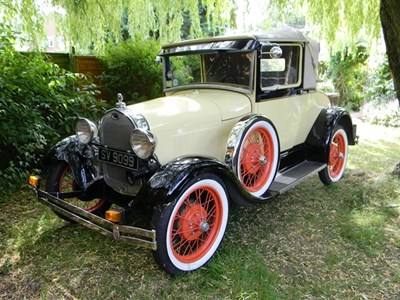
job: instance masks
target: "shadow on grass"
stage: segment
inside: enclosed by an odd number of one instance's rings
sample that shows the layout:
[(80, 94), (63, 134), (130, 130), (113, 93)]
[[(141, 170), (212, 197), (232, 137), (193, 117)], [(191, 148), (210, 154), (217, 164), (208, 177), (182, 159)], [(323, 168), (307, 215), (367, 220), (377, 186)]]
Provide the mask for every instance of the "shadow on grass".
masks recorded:
[[(24, 206), (25, 212), (20, 214), (3, 233), (0, 251), (3, 257), (0, 261), (0, 298), (14, 299), (29, 298), (52, 298), (107, 299), (112, 298), (127, 299), (131, 298), (142, 299), (208, 299), (223, 298), (246, 299), (252, 298), (267, 299), (278, 299), (274, 286), (274, 275), (268, 271), (261, 257), (246, 247), (236, 248), (227, 240), (223, 245), (219, 254), (204, 268), (186, 276), (174, 277), (170, 276), (160, 269), (153, 259), (151, 251), (116, 242), (86, 228), (68, 223), (61, 220), (45, 207), (30, 200), (7, 204), (7, 214), (14, 215), (17, 211), (22, 213)], [(2, 219), (8, 216), (3, 214)]]

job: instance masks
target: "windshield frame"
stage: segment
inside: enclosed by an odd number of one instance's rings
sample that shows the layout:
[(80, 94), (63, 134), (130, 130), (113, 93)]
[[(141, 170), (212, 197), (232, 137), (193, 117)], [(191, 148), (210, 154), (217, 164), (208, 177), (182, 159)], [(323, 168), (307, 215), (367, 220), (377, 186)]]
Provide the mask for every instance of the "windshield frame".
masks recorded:
[[(164, 92), (192, 89), (204, 89), (208, 88), (215, 89), (223, 89), (236, 91), (244, 93), (252, 93), (254, 89), (256, 58), (256, 51), (259, 47), (259, 43), (256, 39), (242, 38), (235, 39), (215, 40), (181, 42), (176, 44), (168, 45), (164, 46), (158, 55), (162, 58), (163, 66), (163, 86)], [(225, 55), (229, 57), (230, 54), (239, 58), (246, 56), (249, 61), (249, 65), (246, 69), (246, 77), (242, 76), (241, 83), (237, 80), (234, 82), (222, 82), (222, 79), (211, 81), (207, 80), (209, 75), (206, 71), (205, 61), (205, 57), (214, 55), (217, 57)], [(200, 57), (199, 71), (201, 75), (196, 82), (184, 84), (172, 83), (173, 72), (171, 70), (171, 65), (170, 61), (174, 61), (179, 57), (191, 56), (189, 55), (195, 55)], [(238, 64), (228, 64), (225, 60), (225, 65), (230, 67), (233, 70), (231, 78), (242, 75), (237, 71), (239, 67)], [(229, 74), (229, 71), (224, 72)]]
[[(196, 51), (176, 53), (172, 55), (163, 55), (163, 84), (164, 92), (179, 90), (192, 89), (212, 88), (213, 89), (225, 89), (248, 93), (252, 93), (254, 88), (254, 75), (256, 52), (254, 51), (243, 50), (227, 51), (201, 51)], [(172, 64), (171, 61), (188, 56), (198, 56), (200, 60), (198, 72), (200, 76), (196, 82), (181, 84), (173, 78)], [(212, 71), (210, 74), (210, 69), (213, 69), (217, 73), (216, 69), (223, 70), (223, 67), (227, 65), (226, 59), (235, 59), (237, 58), (244, 59), (244, 66), (246, 66), (246, 75), (237, 72), (239, 67), (238, 64), (232, 64), (230, 69), (224, 71), (226, 75), (217, 79), (218, 75), (214, 74), (216, 79), (212, 81)], [(205, 65), (208, 64), (212, 64), (212, 58), (206, 58), (213, 56), (217, 65)], [(223, 62), (218, 65), (219, 60), (225, 61), (225, 65)]]

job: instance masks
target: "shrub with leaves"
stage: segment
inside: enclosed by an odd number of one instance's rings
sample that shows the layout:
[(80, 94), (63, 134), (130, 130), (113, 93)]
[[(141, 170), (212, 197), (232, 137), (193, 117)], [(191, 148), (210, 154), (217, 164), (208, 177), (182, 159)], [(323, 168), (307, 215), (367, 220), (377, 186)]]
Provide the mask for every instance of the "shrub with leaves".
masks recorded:
[(371, 70), (369, 75), (366, 90), (366, 94), (369, 101), (364, 104), (361, 109), (361, 118), (365, 121), (374, 124), (392, 127), (400, 127), (400, 112), (399, 103), (396, 97), (391, 73), (386, 56)]
[(335, 53), (331, 57), (327, 74), (332, 80), (336, 90), (340, 93), (340, 105), (348, 107), (353, 110), (358, 110), (364, 101), (364, 87), (366, 82), (367, 64), (366, 64), (368, 57), (367, 49), (362, 45), (358, 45), (353, 48), (346, 47), (341, 51)]
[(391, 72), (389, 66), (388, 61), (386, 56), (384, 56), (383, 60), (379, 62), (378, 66), (374, 67), (369, 73), (367, 87), (366, 92), (369, 99), (373, 99), (379, 102), (387, 102), (393, 100), (396, 96)]
[(117, 93), (122, 93), (126, 101), (138, 102), (158, 97), (162, 95), (162, 67), (154, 61), (161, 46), (156, 42), (148, 40), (134, 39), (130, 39), (119, 43), (107, 45), (104, 55), (99, 57), (103, 64), (104, 68), (100, 80), (108, 99), (116, 99)]
[(73, 134), (75, 122), (80, 115), (96, 119), (104, 112), (104, 104), (94, 98), (96, 91), (93, 85), (83, 85), (83, 75), (73, 74), (61, 69), (56, 65), (46, 61), (44, 57), (37, 53), (31, 53), (21, 54), (12, 47), (14, 35), (5, 25), (0, 25), (0, 84), (0, 189), (12, 184), (17, 184), (27, 177), (27, 173), (38, 167), (40, 159), (50, 148), (54, 144), (62, 137)]
[(374, 124), (386, 126), (391, 127), (400, 127), (400, 111), (399, 104), (397, 99), (393, 98), (389, 101), (383, 101), (377, 98), (376, 98), (364, 104), (361, 109), (361, 120)]

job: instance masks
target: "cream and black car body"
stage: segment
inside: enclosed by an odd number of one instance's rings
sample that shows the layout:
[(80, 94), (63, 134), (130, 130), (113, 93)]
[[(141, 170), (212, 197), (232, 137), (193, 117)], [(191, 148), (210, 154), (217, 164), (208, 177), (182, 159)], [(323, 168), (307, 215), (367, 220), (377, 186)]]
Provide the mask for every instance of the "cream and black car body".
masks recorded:
[[(356, 143), (355, 127), (347, 111), (338, 107), (331, 107), (328, 97), (316, 90), (317, 66), (319, 46), (295, 30), (282, 30), (263, 34), (213, 38), (181, 42), (164, 46), (159, 55), (163, 67), (164, 97), (126, 106), (120, 94), (115, 108), (108, 111), (97, 125), (88, 119), (80, 119), (76, 126), (76, 134), (65, 139), (56, 145), (51, 152), (51, 162), (44, 189), (40, 188), (38, 177), (29, 178), (40, 200), (52, 208), (56, 214), (67, 220), (80, 223), (116, 239), (151, 248), (158, 263), (170, 274), (179, 274), (198, 269), (209, 261), (222, 241), (227, 226), (230, 204), (247, 205), (265, 202), (295, 186), (309, 176), (318, 173), (324, 185), (338, 181), (343, 175), (348, 153), (348, 146)], [(136, 221), (136, 212), (144, 207), (153, 208), (146, 223)]]

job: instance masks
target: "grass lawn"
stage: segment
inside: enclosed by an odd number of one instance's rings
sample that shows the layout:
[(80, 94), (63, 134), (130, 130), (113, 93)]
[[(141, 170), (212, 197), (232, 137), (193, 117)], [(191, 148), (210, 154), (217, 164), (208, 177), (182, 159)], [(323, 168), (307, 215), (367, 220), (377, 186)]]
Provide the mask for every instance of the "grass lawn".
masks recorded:
[(266, 204), (247, 208), (232, 207), (228, 230), (223, 243), (213, 260), (205, 268), (185, 276), (171, 277), (158, 268), (150, 251), (115, 242), (99, 234), (77, 225), (71, 225), (58, 218), (47, 208), (36, 201), (31, 191), (25, 188), (8, 196), (0, 196), (0, 299), (214, 299), (400, 299), (400, 179), (391, 176), (391, 172), (400, 159), (400, 130), (359, 123), (360, 143), (350, 149), (348, 165), (344, 178), (338, 183), (328, 187), (324, 186), (316, 175), (294, 189)]

